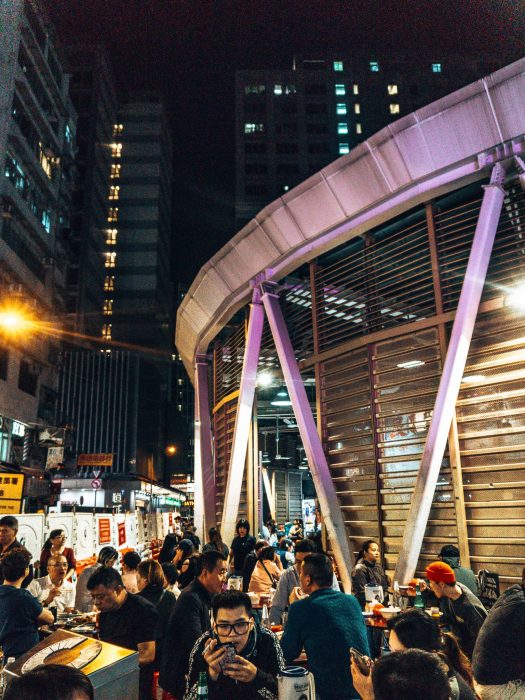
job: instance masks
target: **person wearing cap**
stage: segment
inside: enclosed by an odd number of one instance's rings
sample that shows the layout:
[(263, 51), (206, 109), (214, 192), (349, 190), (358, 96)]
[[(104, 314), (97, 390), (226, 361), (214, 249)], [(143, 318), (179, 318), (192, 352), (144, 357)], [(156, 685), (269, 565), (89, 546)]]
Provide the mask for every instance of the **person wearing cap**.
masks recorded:
[(456, 581), (463, 584), (469, 588), (474, 595), (478, 597), (478, 585), (476, 576), (472, 570), (460, 565), (460, 554), (459, 550), (455, 545), (447, 544), (440, 549), (439, 559), (448, 564), (453, 570), (455, 575)]
[(487, 611), (477, 597), (463, 584), (456, 581), (454, 571), (446, 562), (438, 561), (429, 565), (426, 569), (426, 575), (430, 588), (439, 601), (440, 610), (443, 614), (443, 621), (457, 637), (463, 652), (471, 658), (476, 639), (483, 623), (487, 616)]

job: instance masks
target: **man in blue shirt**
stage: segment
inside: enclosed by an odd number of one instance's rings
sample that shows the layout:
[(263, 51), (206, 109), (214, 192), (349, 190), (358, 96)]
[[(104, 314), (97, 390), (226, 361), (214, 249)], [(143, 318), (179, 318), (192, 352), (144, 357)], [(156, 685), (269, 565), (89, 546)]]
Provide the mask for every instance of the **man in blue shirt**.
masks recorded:
[(360, 606), (355, 596), (332, 590), (333, 564), (325, 554), (310, 554), (303, 560), (299, 576), (302, 590), (308, 597), (293, 603), (290, 607), (286, 627), (281, 641), (281, 645), (285, 659), (289, 664), (298, 657), (304, 648), (307, 654), (309, 668), (314, 676), (319, 700), (352, 700), (360, 698), (353, 685), (350, 670), (349, 648), (353, 647), (368, 656), (369, 652), (366, 630)]
[(4, 582), (0, 587), (0, 644), (6, 659), (10, 657), (18, 658), (39, 642), (38, 626), (44, 624), (51, 624), (54, 619), (53, 614), (48, 610), (43, 608), (43, 605), (26, 590), (21, 588), (22, 583), (29, 572), (30, 553), (21, 547), (9, 551), (1, 560), (0, 567)]

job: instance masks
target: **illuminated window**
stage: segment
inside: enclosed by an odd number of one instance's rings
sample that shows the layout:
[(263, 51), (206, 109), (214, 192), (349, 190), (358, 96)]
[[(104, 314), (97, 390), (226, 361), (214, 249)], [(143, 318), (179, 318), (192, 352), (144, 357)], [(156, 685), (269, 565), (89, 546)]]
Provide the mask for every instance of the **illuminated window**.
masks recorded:
[(104, 282), (104, 291), (114, 291), (115, 287), (115, 277), (113, 276), (106, 276)]
[(110, 145), (111, 149), (112, 157), (116, 158), (120, 158), (122, 153), (122, 143), (113, 143)]
[(296, 86), (292, 84), (288, 84), (284, 86), (284, 91), (286, 95), (295, 94), (296, 92)]
[(119, 185), (112, 185), (110, 186), (109, 199), (112, 200), (117, 200), (119, 199), (119, 195), (120, 187)]
[(360, 105), (359, 103), (355, 103), (354, 106), (354, 110), (355, 114), (360, 114)]
[(432, 63), (432, 72), (435, 73), (441, 73), (442, 71), (442, 64), (440, 63)]
[(356, 123), (356, 134), (362, 134), (362, 127), (361, 123)]
[(370, 71), (373, 72), (379, 72), (380, 69), (379, 64), (377, 61), (370, 61), (369, 63)]
[(111, 166), (110, 179), (115, 179), (120, 178), (121, 169), (121, 165), (120, 164), (112, 163)]
[(118, 220), (118, 207), (110, 207), (108, 211), (108, 215), (107, 220), (109, 222), (117, 222)]
[(102, 338), (105, 340), (111, 340), (112, 338), (112, 324), (104, 324), (102, 327)]
[(41, 142), (39, 142), (39, 160), (43, 170), (49, 179), (51, 179), (53, 174), (52, 167), (53, 162), (53, 158), (48, 155)]
[(274, 94), (277, 95), (282, 95), (283, 93), (283, 88), (282, 84), (274, 84)]
[(398, 93), (398, 86), (394, 84), (392, 84), (387, 86), (387, 91), (389, 95), (397, 95)]
[(264, 124), (260, 123), (245, 123), (244, 126), (244, 134), (259, 133), (263, 133), (264, 131)]
[(333, 70), (337, 72), (339, 72), (343, 71), (343, 62), (341, 61), (334, 61), (333, 64)]
[(122, 134), (123, 130), (123, 124), (119, 123), (121, 124), (114, 124), (113, 127), (113, 137), (115, 138)]
[(115, 268), (116, 266), (116, 252), (106, 252), (104, 253), (105, 261), (105, 268)]
[(358, 84), (354, 84), (353, 87), (353, 93), (354, 95), (358, 95), (359, 93), (359, 86)]
[(337, 115), (346, 115), (347, 113), (347, 105), (344, 103), (337, 103), (336, 107), (336, 111)]
[(349, 148), (349, 144), (347, 143), (340, 143), (339, 146), (339, 154), (341, 155), (349, 153), (350, 149)]
[(266, 88), (264, 84), (252, 84), (250, 85), (245, 85), (244, 90), (246, 95), (255, 94), (263, 94), (266, 92)]
[(106, 244), (109, 245), (116, 245), (117, 241), (117, 237), (118, 231), (115, 227), (111, 229), (106, 229)]
[(113, 311), (113, 299), (105, 299), (103, 305), (103, 314), (107, 316), (112, 315)]
[(399, 114), (400, 112), (400, 105), (396, 103), (391, 103), (389, 106), (390, 114)]
[(335, 94), (338, 95), (346, 95), (346, 88), (344, 84), (335, 84)]
[(339, 122), (337, 126), (337, 132), (339, 135), (343, 135), (348, 134), (348, 124), (345, 122)]

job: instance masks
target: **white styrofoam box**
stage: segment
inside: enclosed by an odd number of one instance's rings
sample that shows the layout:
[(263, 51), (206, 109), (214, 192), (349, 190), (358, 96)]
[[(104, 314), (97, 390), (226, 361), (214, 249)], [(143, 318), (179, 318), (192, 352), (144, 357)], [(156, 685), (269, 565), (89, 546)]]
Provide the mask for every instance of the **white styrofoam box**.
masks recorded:
[(138, 509), (136, 512), (136, 525), (137, 539), (138, 543), (143, 543), (145, 540), (145, 529), (144, 516)]
[(157, 522), (155, 513), (148, 513), (146, 516), (147, 527), (147, 531), (146, 536), (148, 540), (155, 539), (157, 538)]
[(45, 516), (42, 514), (21, 514), (16, 516), (19, 524), (17, 538), (20, 542), (33, 556), (33, 561), (38, 561), (42, 550), (45, 539), (44, 534), (44, 522)]
[(92, 514), (88, 513), (77, 513), (75, 516), (75, 542), (74, 549), (77, 560), (86, 559), (98, 553), (98, 548), (95, 535), (95, 520)]
[(75, 539), (74, 538), (74, 517), (72, 513), (54, 513), (48, 515), (47, 520), (46, 537), (48, 537), (51, 531), (57, 529), (63, 530), (67, 538), (65, 545), (67, 547), (74, 548)]

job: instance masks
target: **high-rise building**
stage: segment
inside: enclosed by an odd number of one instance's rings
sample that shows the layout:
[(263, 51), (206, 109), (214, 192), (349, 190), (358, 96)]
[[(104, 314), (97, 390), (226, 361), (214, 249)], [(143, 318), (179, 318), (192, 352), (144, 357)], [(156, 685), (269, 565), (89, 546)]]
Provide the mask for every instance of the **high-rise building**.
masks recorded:
[(291, 70), (240, 70), (236, 75), (236, 228), (240, 229), (264, 206), (355, 146), (388, 124), (488, 73), (506, 62), (502, 55), (497, 61), (473, 59), (463, 56), (440, 58), (433, 60), (401, 60), (397, 57), (357, 57), (340, 54), (318, 60), (296, 59)]
[(54, 426), (58, 375), (56, 365), (60, 347), (59, 339), (66, 298), (66, 256), (64, 238), (69, 222), (76, 115), (68, 94), (68, 80), (54, 42), (52, 26), (41, 4), (35, 0), (13, 0), (0, 5), (0, 165), (0, 297), (3, 311), (22, 313), (38, 321), (38, 325), (29, 323), (15, 338), (7, 333), (0, 335), (0, 461), (28, 464), (32, 430), (41, 426)]
[(76, 332), (99, 337), (103, 323), (105, 268), (104, 250), (107, 242), (112, 240), (112, 232), (108, 231), (107, 216), (107, 199), (115, 172), (111, 167), (113, 133), (118, 107), (114, 79), (104, 48), (100, 45), (76, 45), (65, 48), (70, 74), (70, 94), (78, 114), (75, 188), (72, 199), (71, 227), (69, 236), (70, 256), (67, 291), (67, 310), (70, 315), (70, 324)]

